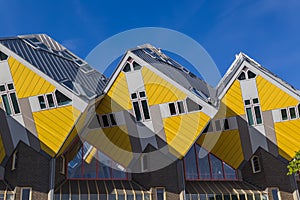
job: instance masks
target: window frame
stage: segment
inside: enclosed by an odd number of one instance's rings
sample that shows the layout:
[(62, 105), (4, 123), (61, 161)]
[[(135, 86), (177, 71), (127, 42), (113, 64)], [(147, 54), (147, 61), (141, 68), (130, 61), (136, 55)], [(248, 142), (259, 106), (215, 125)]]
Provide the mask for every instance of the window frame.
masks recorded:
[[(259, 173), (262, 171), (259, 157), (257, 155), (253, 155), (250, 160), (251, 161), (252, 171), (254, 174)], [(257, 159), (257, 163), (259, 168), (257, 171), (255, 168), (254, 158), (255, 159)]]
[(158, 200), (158, 191), (162, 190), (163, 192), (163, 200), (166, 200), (166, 191), (164, 187), (156, 187), (155, 190), (156, 199)]
[(30, 187), (22, 187), (21, 190), (20, 195), (20, 199), (23, 200), (23, 190), (29, 190), (27, 189), (31, 190), (29, 192), (29, 200), (32, 200), (32, 188)]
[[(0, 86), (4, 86), (4, 91), (0, 91), (0, 95), (2, 100), (2, 104), (4, 109), (6, 113), (6, 115), (11, 116), (17, 116), (22, 115), (22, 113), (20, 105), (19, 99), (16, 92), (15, 86), (13, 82), (8, 82), (6, 83), (1, 83)], [(11, 94), (14, 94), (16, 99), (15, 98), (17, 105), (19, 111), (17, 114), (13, 103), (12, 97), (11, 99)], [(7, 106), (8, 106), (10, 110), (10, 114), (7, 113), (7, 110), (4, 102), (5, 102), (3, 98), (4, 95), (6, 95), (8, 104)], [(13, 88), (14, 89), (9, 89), (8, 85), (9, 85), (12, 84)]]
[[(109, 113), (105, 114), (97, 115), (97, 117), (101, 127), (104, 128), (108, 128), (118, 126), (118, 123), (115, 116), (116, 116), (115, 113)], [(108, 125), (106, 126), (104, 126), (104, 124), (103, 117), (105, 116), (107, 117), (107, 121)], [(111, 115), (113, 115), (115, 124), (112, 123), (112, 120)]]
[[(289, 119), (288, 109), (286, 108), (282, 108), (281, 107), (280, 112), (281, 121), (288, 121)], [(282, 111), (284, 111), (285, 109), (286, 115), (286, 119), (283, 118), (283, 114)]]
[[(52, 109), (60, 107), (61, 107), (63, 106), (58, 106), (57, 100), (56, 98), (56, 94), (55, 96), (54, 92), (52, 93), (48, 93), (40, 95), (37, 96), (40, 107), (40, 110), (45, 110)], [(53, 100), (54, 106), (52, 107), (49, 106), (48, 96), (51, 95)], [(45, 104), (45, 108), (41, 108), (41, 103), (40, 105), (39, 97), (43, 97)], [(65, 106), (70, 105), (68, 104), (66, 105), (62, 105)]]
[(13, 154), (12, 158), (12, 162), (11, 171), (12, 171), (16, 170), (17, 166), (18, 156), (18, 151), (16, 150)]
[[(264, 124), (263, 116), (262, 113), (260, 104), (260, 100), (259, 97), (255, 97), (255, 98), (252, 98), (244, 100), (244, 106), (245, 112), (247, 119), (248, 125), (251, 126), (260, 126)], [(249, 120), (248, 111), (250, 109), (253, 122), (253, 124), (251, 124)], [(258, 120), (256, 110), (257, 106), (258, 107), (259, 115), (260, 115), (261, 123), (258, 123)], [(259, 101), (256, 103), (254, 103), (254, 100), (256, 99)], [(250, 101), (250, 104), (247, 104), (246, 106), (246, 102)]]
[[(142, 91), (137, 91), (130, 94), (130, 98), (132, 103), (132, 108), (136, 123), (137, 122), (144, 122), (151, 121), (151, 115), (150, 108), (146, 92), (145, 90), (140, 90)], [(137, 120), (136, 115), (135, 106), (134, 108), (134, 103), (137, 103), (141, 117), (141, 120)], [(150, 119), (146, 119), (145, 113), (143, 107), (143, 101), (146, 101), (147, 107), (149, 118)], [(141, 97), (140, 93), (144, 92), (145, 96)], [(132, 98), (133, 93), (134, 94), (137, 96), (134, 98)]]
[[(254, 70), (251, 70), (247, 67), (245, 66), (240, 72), (237, 76), (236, 80), (237, 79), (239, 81), (244, 81), (254, 79), (257, 77), (257, 74), (252, 71)], [(247, 73), (252, 72), (250, 73), (254, 74), (254, 77), (250, 78), (249, 79), (249, 74)], [(244, 79), (240, 79), (240, 77), (242, 74), (243, 72), (244, 74), (245, 79), (244, 77)]]

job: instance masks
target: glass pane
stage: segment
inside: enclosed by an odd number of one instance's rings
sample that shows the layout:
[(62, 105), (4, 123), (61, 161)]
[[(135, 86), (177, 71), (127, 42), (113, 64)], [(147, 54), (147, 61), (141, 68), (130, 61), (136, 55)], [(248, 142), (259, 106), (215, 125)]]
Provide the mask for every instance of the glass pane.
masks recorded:
[(0, 52), (0, 61), (1, 61), (5, 60), (9, 57), (1, 51)]
[(231, 195), (232, 200), (238, 200), (238, 196), (236, 195)]
[[(76, 192), (78, 193), (71, 193), (71, 200), (79, 200), (79, 195), (77, 190)], [(77, 189), (77, 188), (76, 187), (76, 189)], [(72, 192), (73, 192), (73, 191), (72, 190)]]
[(211, 179), (210, 169), (208, 157), (208, 152), (202, 148), (197, 145), (196, 144), (197, 155), (198, 163), (198, 167), (200, 175), (200, 179)]
[(210, 156), (211, 168), (212, 174), (212, 178), (215, 179), (224, 179), (223, 171), (222, 167), (222, 163), (221, 160), (220, 160), (213, 155), (211, 154), (208, 156)]
[(249, 125), (253, 125), (254, 124), (252, 112), (251, 108), (246, 108), (247, 117), (248, 119), (248, 123)]
[(266, 194), (262, 194), (262, 200), (268, 200), (268, 195)]
[(224, 200), (231, 200), (230, 195), (224, 195)]
[(171, 116), (172, 115), (176, 115), (176, 113), (175, 104), (173, 103), (169, 103), (169, 108)]
[(148, 193), (144, 193), (144, 200), (150, 200), (150, 194)]
[(257, 194), (254, 194), (255, 200), (261, 200), (260, 194), (259, 193), (255, 193)]
[[(126, 179), (126, 172), (121, 170), (118, 170), (114, 168), (112, 170), (112, 177), (115, 179)], [(118, 163), (117, 165), (119, 165)]]
[(137, 63), (134, 61), (133, 62), (133, 68), (134, 70), (138, 70), (141, 69), (141, 66)]
[(0, 194), (0, 200), (4, 200), (4, 194)]
[(116, 200), (116, 194), (109, 194), (108, 196), (108, 200)]
[(228, 130), (229, 128), (229, 124), (228, 119), (224, 119), (224, 130)]
[(11, 115), (12, 113), (11, 112), (11, 108), (10, 107), (8, 98), (6, 94), (4, 95), (2, 95), (2, 99), (4, 104), (5, 110), (7, 114), (7, 115)]
[(142, 194), (138, 193), (135, 194), (136, 200), (143, 200), (143, 198)]
[(191, 200), (191, 195), (190, 194), (186, 194), (185, 196), (185, 200)]
[(236, 172), (234, 169), (225, 163), (223, 163), (224, 167), (224, 170), (226, 179), (235, 180), (237, 179)]
[(28, 189), (22, 189), (22, 200), (30, 200), (30, 191), (32, 190)]
[(141, 121), (142, 119), (140, 109), (138, 103), (139, 102), (133, 102), (133, 106), (135, 114), (136, 120), (137, 121)]
[(294, 107), (290, 108), (289, 108), (291, 119), (295, 119), (296, 117), (296, 111)]
[(298, 115), (300, 118), (300, 103), (298, 106)]
[(249, 70), (247, 73), (248, 74), (248, 78), (251, 79), (256, 77), (256, 74), (255, 74)]
[(118, 124), (116, 123), (114, 114), (109, 114), (110, 118), (111, 125), (113, 125), (113, 126)]
[(55, 107), (55, 106), (52, 94), (47, 94), (46, 97), (47, 95), (47, 100), (50, 108)]
[(82, 178), (82, 147), (78, 150), (78, 151), (74, 158), (70, 161), (68, 163), (68, 178)]
[(215, 199), (218, 200), (222, 200), (222, 195), (220, 194), (216, 194)]
[(156, 192), (157, 196), (157, 200), (164, 200), (164, 189), (157, 189)]
[(247, 200), (255, 200), (253, 198), (253, 194), (247, 194)]
[(191, 200), (198, 200), (198, 194), (191, 194)]
[(238, 78), (238, 80), (245, 80), (246, 78), (244, 71), (243, 73), (242, 71)]
[(128, 72), (131, 71), (130, 66), (129, 62), (128, 64), (127, 62), (125, 66), (123, 69), (124, 72)]
[(0, 92), (6, 91), (5, 90), (5, 86), (4, 85), (0, 85)]
[(196, 103), (192, 100), (189, 98), (186, 99), (187, 108), (188, 112), (198, 111), (202, 109), (202, 106)]
[(250, 100), (245, 100), (245, 105), (250, 105)]
[(19, 114), (20, 112), (20, 110), (16, 95), (15, 93), (10, 93), (11, 100), (13, 105), (14, 112), (15, 114)]
[(253, 104), (255, 104), (259, 103), (259, 102), (258, 98), (254, 98), (253, 100)]
[(96, 165), (97, 159), (96, 161), (95, 155), (97, 151), (96, 148), (91, 148), (91, 146), (84, 145), (83, 152), (83, 156), (84, 160), (83, 161), (83, 176), (81, 177), (88, 178), (96, 178)]
[(279, 200), (278, 194), (278, 190), (276, 189), (272, 189), (272, 195), (274, 200)]
[(220, 131), (221, 129), (221, 127), (220, 120), (216, 120), (215, 123), (216, 131)]
[(69, 200), (69, 194), (61, 194), (61, 200)]
[(255, 106), (254, 108), (256, 119), (257, 124), (262, 124), (262, 119), (260, 110), (260, 106)]
[(281, 112), (282, 120), (287, 120), (288, 118), (287, 114), (287, 110), (285, 109), (281, 109)]
[(118, 200), (125, 200), (125, 195), (123, 194), (118, 194)]
[(59, 91), (57, 90), (56, 89), (55, 94), (58, 106), (66, 105), (71, 103), (72, 101), (71, 99), (67, 97)]
[(136, 99), (137, 98), (137, 94), (136, 93), (132, 93), (131, 95), (131, 99)]
[(179, 114), (185, 113), (184, 105), (182, 101), (178, 101), (180, 102), (177, 102), (178, 110), (179, 110)]
[(13, 90), (14, 88), (13, 84), (11, 83), (6, 86), (8, 86), (8, 90)]
[(185, 171), (186, 179), (198, 179), (198, 175), (196, 163), (196, 159), (194, 145), (189, 151), (185, 157), (184, 160), (185, 167)]
[(98, 177), (103, 179), (107, 179), (111, 177), (110, 172), (110, 168), (106, 165), (100, 162), (98, 162)]
[(107, 115), (102, 115), (102, 119), (103, 125), (104, 127), (108, 127), (109, 125), (108, 119)]
[(145, 120), (150, 119), (150, 117), (149, 108), (146, 100), (142, 100), (141, 103), (142, 103), (142, 107), (144, 115), (144, 118), (147, 119)]
[(246, 200), (246, 198), (244, 194), (239, 194), (239, 200)]
[(46, 108), (46, 104), (45, 101), (44, 96), (39, 96), (38, 98), (40, 106), (41, 109), (45, 109)]
[(127, 200), (134, 200), (134, 195), (132, 194), (127, 194)]
[(214, 199), (214, 194), (207, 194), (208, 200), (214, 200), (215, 198)]
[(143, 91), (141, 92), (139, 92), (139, 96), (142, 98), (146, 96), (145, 92)]
[(204, 194), (200, 194), (200, 200), (206, 200), (206, 195)]

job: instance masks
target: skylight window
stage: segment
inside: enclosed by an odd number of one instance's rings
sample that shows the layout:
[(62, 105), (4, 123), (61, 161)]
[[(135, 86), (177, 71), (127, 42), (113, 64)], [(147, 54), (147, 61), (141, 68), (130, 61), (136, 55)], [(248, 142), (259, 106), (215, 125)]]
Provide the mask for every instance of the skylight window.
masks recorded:
[(31, 38), (26, 38), (25, 41), (35, 48), (37, 49), (41, 48), (39, 49), (43, 49), (49, 51), (49, 48), (42, 42), (37, 39), (38, 38), (33, 37)]

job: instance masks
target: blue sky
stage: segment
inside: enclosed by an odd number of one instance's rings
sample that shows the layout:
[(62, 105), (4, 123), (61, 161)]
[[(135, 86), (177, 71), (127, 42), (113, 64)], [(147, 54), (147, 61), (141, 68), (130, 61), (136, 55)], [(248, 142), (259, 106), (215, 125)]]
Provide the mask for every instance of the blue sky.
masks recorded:
[(129, 29), (143, 27), (162, 27), (172, 29), (184, 33), (199, 42), (207, 51), (213, 59), (223, 75), (234, 59), (236, 54), (242, 51), (295, 87), (300, 89), (299, 73), (300, 69), (300, 0), (283, 1), (263, 0), (242, 1), (238, 0), (218, 1), (209, 0), (181, 1), (168, 0), (162, 1), (143, 1), (139, 0), (125, 1), (99, 1), (95, 0), (85, 1), (81, 0), (67, 1), (35, 1), (31, 0), (23, 1), (12, 0), (8, 1), (1, 0), (1, 22), (0, 37), (3, 37), (35, 33), (46, 33), (61, 43), (83, 59), (98, 44), (113, 35)]

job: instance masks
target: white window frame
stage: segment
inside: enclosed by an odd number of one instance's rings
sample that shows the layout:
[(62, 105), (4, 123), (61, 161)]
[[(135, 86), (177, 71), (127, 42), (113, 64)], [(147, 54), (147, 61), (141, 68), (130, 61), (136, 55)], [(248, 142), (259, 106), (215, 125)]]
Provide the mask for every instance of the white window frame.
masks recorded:
[[(280, 117), (281, 121), (288, 121), (290, 118), (289, 113), (289, 109), (287, 108), (281, 108), (280, 110)], [(281, 113), (282, 110), (286, 110), (287, 118), (288, 119), (283, 119), (282, 112)]]
[[(292, 106), (290, 107), (287, 108), (288, 113), (287, 111), (288, 115), (288, 119), (292, 120), (296, 120), (298, 117), (297, 110), (297, 106), (293, 107), (295, 106)], [(295, 110), (295, 118), (292, 119), (290, 111), (291, 108), (294, 108)]]
[[(144, 122), (151, 121), (151, 115), (148, 99), (147, 100), (147, 95), (145, 90), (140, 90), (142, 91), (137, 91), (133, 93), (130, 94), (130, 98), (132, 102), (132, 105), (133, 113), (135, 117), (136, 122)], [(141, 116), (141, 120), (139, 121), (136, 120), (136, 119), (133, 103), (135, 102), (139, 103), (138, 104)], [(149, 115), (149, 119), (145, 119), (145, 116), (142, 105), (142, 101), (146, 100), (144, 101), (146, 101), (148, 109)], [(140, 97), (140, 92), (144, 92), (145, 93), (145, 97)], [(136, 94), (137, 96), (136, 98), (132, 99), (132, 94)]]
[[(258, 156), (255, 155), (253, 156), (252, 157), (250, 160), (251, 160), (251, 164), (253, 173), (257, 173), (261, 172), (261, 167), (260, 160)], [(257, 158), (259, 167), (259, 170), (255, 170), (254, 159)]]
[[(256, 73), (255, 73), (247, 67), (244, 67), (240, 72), (238, 76), (237, 75), (237, 80), (240, 81), (244, 81), (254, 79), (256, 79), (257, 75)], [(248, 71), (250, 71), (256, 75), (254, 78), (249, 78), (248, 75)], [(244, 72), (245, 76), (245, 79), (244, 80), (240, 80), (238, 79), (242, 72)]]
[(32, 200), (32, 188), (30, 187), (22, 187), (21, 189), (20, 200), (22, 200), (23, 196), (23, 190), (28, 189), (30, 190), (29, 196), (29, 200)]
[[(127, 58), (127, 60), (123, 66), (122, 68), (122, 72), (127, 73), (128, 73), (141, 70), (143, 67), (142, 65), (141, 65), (137, 62), (135, 61), (137, 60), (135, 60), (130, 56)], [(140, 69), (136, 70), (135, 70), (133, 66), (133, 62), (135, 62), (139, 65), (142, 67)], [(127, 64), (128, 63), (130, 67), (130, 71), (127, 72), (123, 71), (125, 67)], [(132, 60), (130, 63), (129, 58), (130, 57)]]
[[(46, 94), (38, 95), (37, 98), (41, 97), (42, 96), (43, 96), (45, 103), (46, 108), (45, 108), (41, 109), (43, 108), (39, 107), (40, 109), (41, 110), (45, 110), (57, 108), (58, 106), (55, 94), (53, 93), (48, 93)], [(54, 107), (50, 107), (49, 104), (48, 100), (47, 95), (52, 95), (52, 96), (54, 103)], [(39, 99), (38, 98), (38, 101), (40, 107), (40, 103)]]
[(157, 194), (158, 190), (163, 190), (163, 197), (164, 199), (162, 200), (166, 200), (166, 192), (164, 187), (156, 187), (155, 190), (156, 199), (158, 199), (158, 194), (157, 196), (158, 192)]
[[(264, 124), (263, 117), (261, 109), (260, 101), (259, 97), (254, 97), (256, 98), (252, 98), (244, 100), (244, 104), (245, 112), (247, 119), (248, 125), (251, 126), (260, 126)], [(255, 110), (255, 106), (256, 107), (259, 106), (259, 110), (261, 118), (261, 120), (262, 122), (258, 124), (257, 121)], [(250, 108), (252, 113), (253, 123), (252, 125), (249, 124), (249, 120), (247, 114), (247, 108)], [(250, 104), (248, 105), (245, 104), (245, 100), (246, 101), (249, 100), (250, 102)], [(253, 101), (254, 99), (258, 99), (258, 103), (254, 103)]]
[[(3, 108), (5, 111), (7, 115), (6, 109), (4, 105), (4, 101), (2, 95), (7, 95), (9, 107), (10, 107), (11, 112), (10, 116), (18, 116), (22, 114), (21, 108), (20, 106), (19, 99), (16, 92), (15, 86), (13, 82), (8, 82), (10, 83), (1, 83), (0, 85), (3, 85), (5, 89), (5, 91), (0, 91), (0, 95), (2, 100)], [(20, 112), (16, 114), (15, 111), (12, 100), (11, 99), (10, 93), (11, 94), (14, 93), (16, 97), (16, 99), (19, 109)], [(13, 85), (14, 89), (8, 89), (8, 85), (11, 84)]]

